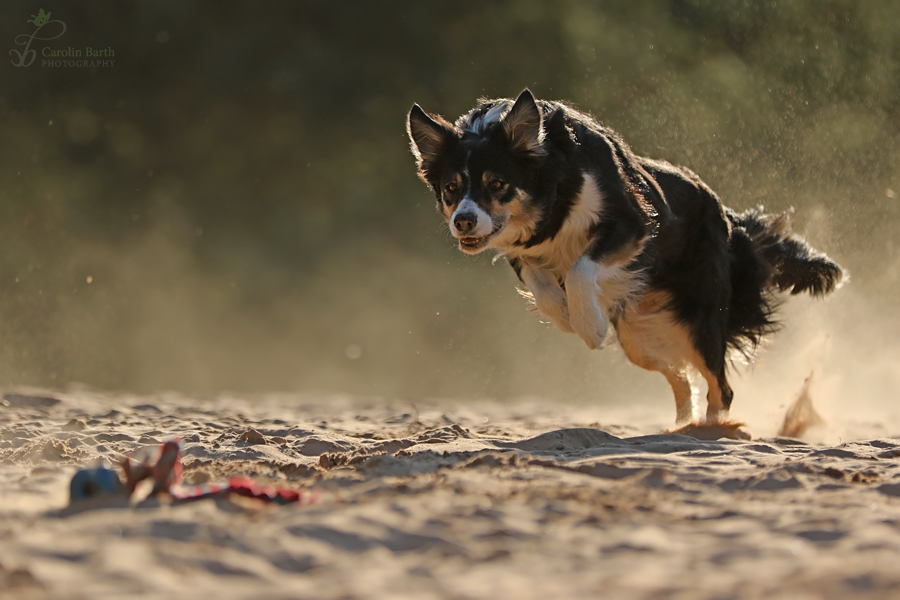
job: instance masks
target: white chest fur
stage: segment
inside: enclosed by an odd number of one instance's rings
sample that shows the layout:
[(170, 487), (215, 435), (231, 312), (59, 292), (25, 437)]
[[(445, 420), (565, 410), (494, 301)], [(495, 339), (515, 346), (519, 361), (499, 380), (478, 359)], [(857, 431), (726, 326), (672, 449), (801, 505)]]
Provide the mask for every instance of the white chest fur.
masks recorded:
[(503, 254), (511, 258), (516, 258), (534, 267), (550, 271), (561, 281), (565, 280), (567, 272), (585, 251), (590, 243), (590, 230), (601, 220), (603, 209), (603, 201), (602, 196), (592, 175), (584, 173), (582, 190), (561, 229), (553, 238), (530, 248), (515, 246), (501, 249)]

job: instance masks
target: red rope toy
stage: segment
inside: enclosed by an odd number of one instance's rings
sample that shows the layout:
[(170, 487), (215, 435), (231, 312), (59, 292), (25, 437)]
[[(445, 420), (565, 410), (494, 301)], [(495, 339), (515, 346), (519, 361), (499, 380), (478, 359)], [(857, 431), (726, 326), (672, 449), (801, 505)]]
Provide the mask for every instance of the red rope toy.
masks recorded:
[(145, 480), (153, 481), (153, 487), (148, 497), (167, 495), (177, 502), (185, 502), (214, 497), (226, 497), (231, 494), (280, 505), (295, 503), (312, 504), (318, 496), (313, 492), (270, 486), (262, 486), (245, 477), (233, 477), (224, 482), (216, 483), (207, 483), (190, 486), (180, 484), (182, 474), (181, 449), (178, 440), (172, 440), (164, 443), (161, 447), (159, 457), (152, 465), (147, 458), (136, 464), (129, 458), (122, 460), (121, 465), (125, 475), (125, 485), (129, 498), (133, 495), (139, 483)]

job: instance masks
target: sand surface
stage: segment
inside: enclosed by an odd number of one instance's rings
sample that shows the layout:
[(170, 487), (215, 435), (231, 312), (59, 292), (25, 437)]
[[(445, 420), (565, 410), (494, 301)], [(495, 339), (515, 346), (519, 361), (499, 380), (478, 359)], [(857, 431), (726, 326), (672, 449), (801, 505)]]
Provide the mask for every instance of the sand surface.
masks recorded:
[[(609, 423), (594, 422), (605, 412), (599, 408), (476, 402), (404, 402), (304, 397), (207, 399), (22, 391), (4, 395), (0, 418), (0, 598), (82, 599), (135, 597), (156, 598), (462, 599), (635, 598), (900, 598), (900, 439), (883, 430), (868, 438), (828, 446), (775, 437), (746, 441), (706, 441), (659, 432), (665, 424), (618, 417)], [(156, 504), (67, 511), (69, 479), (76, 469), (156, 447), (174, 435), (183, 439), (186, 480), (200, 483), (232, 475), (317, 490), (315, 505), (274, 507), (248, 501), (206, 500), (179, 506)], [(262, 435), (242, 441), (250, 427)]]

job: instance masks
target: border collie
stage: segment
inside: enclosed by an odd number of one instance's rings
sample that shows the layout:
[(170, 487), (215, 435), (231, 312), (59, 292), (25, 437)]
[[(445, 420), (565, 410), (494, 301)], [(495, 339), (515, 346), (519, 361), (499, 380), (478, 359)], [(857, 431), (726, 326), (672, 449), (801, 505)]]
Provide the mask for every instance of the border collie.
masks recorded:
[(698, 371), (708, 384), (706, 425), (740, 426), (724, 422), (734, 396), (726, 377), (726, 360), (731, 350), (749, 357), (765, 335), (774, 331), (775, 292), (786, 291), (822, 296), (836, 289), (844, 276), (841, 267), (790, 230), (790, 213), (765, 214), (761, 207), (738, 213), (725, 207), (713, 191), (692, 170), (636, 155), (616, 133), (566, 103), (536, 100), (527, 88), (514, 101), (507, 99), (484, 100), (453, 124), (414, 105), (408, 116), (407, 129), (420, 178), (429, 185), (461, 251), (472, 255), (491, 247), (507, 260), (529, 291), (523, 293), (536, 311), (564, 332), (577, 334), (591, 350), (603, 347), (616, 337), (630, 361), (642, 368), (663, 373), (674, 391), (677, 425), (690, 423), (694, 409), (690, 376)]

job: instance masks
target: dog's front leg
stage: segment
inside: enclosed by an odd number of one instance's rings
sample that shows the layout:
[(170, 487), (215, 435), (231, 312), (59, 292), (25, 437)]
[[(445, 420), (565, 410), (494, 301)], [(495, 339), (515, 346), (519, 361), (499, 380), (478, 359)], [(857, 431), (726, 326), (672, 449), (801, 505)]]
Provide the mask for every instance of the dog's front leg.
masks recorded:
[(570, 324), (566, 295), (555, 276), (548, 270), (526, 264), (522, 267), (520, 276), (534, 297), (535, 305), (540, 314), (550, 320), (560, 330), (567, 333), (575, 333)]
[(608, 323), (598, 302), (598, 297), (601, 292), (598, 283), (600, 265), (585, 255), (579, 258), (568, 271), (566, 279), (566, 289), (569, 313), (569, 323), (574, 330), (585, 342), (590, 349), (602, 348), (607, 333)]

